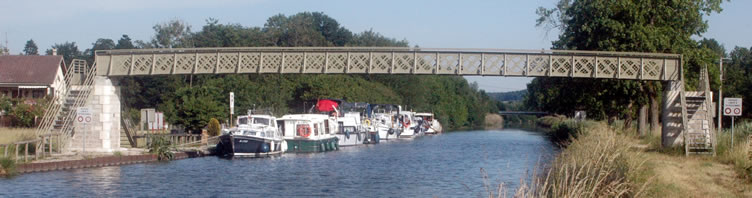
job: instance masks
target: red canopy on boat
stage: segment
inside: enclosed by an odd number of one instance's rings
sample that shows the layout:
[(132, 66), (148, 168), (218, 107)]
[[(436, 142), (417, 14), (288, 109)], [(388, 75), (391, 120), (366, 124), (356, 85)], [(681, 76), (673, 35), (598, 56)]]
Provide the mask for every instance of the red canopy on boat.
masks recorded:
[(332, 100), (325, 99), (323, 100), (319, 100), (316, 106), (318, 111), (323, 112), (329, 112), (334, 111), (334, 109), (338, 107), (338, 103), (337, 102)]

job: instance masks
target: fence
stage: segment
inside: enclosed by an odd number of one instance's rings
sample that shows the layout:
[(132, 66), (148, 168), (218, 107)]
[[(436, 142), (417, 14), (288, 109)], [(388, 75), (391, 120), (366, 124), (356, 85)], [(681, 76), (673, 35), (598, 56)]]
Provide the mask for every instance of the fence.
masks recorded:
[[(23, 149), (23, 162), (28, 162), (30, 155), (33, 155), (33, 158), (38, 160), (41, 157), (50, 156), (54, 153), (52, 148), (56, 148), (54, 152), (60, 153), (62, 150), (62, 141), (60, 132), (53, 134), (46, 134), (38, 136), (39, 138), (31, 140), (22, 141), (6, 144), (0, 144), (0, 148), (3, 148), (3, 158), (14, 157), (16, 163), (21, 158), (20, 154), (21, 150), (19, 149)], [(30, 150), (30, 146), (34, 150)]]
[(202, 135), (198, 134), (146, 134), (144, 135), (136, 136), (135, 135), (133, 139), (138, 146), (146, 146), (150, 144), (155, 138), (167, 138), (173, 145), (177, 145), (188, 144), (194, 142), (202, 142)]

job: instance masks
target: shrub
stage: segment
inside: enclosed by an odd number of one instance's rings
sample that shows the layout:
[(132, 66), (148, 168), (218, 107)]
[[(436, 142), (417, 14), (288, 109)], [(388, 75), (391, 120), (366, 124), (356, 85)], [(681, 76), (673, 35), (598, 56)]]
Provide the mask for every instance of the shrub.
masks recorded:
[(215, 136), (219, 135), (221, 128), (218, 120), (214, 118), (211, 118), (208, 125), (208, 134), (211, 136)]
[(172, 152), (173, 148), (172, 144), (166, 137), (162, 136), (155, 136), (151, 141), (148, 146), (149, 150), (150, 153), (158, 155), (157, 156), (159, 161), (167, 161), (173, 159), (174, 155)]
[(16, 172), (15, 171), (16, 166), (15, 161), (10, 158), (0, 158), (0, 175), (4, 175), (3, 174), (8, 175), (12, 175)]

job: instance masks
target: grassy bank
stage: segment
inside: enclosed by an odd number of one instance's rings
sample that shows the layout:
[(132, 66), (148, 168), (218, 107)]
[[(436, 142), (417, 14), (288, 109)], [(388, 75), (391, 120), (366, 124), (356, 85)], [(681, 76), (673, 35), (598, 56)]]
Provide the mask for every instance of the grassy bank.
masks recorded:
[[(5, 144), (22, 141), (35, 139), (35, 129), (29, 128), (0, 128), (0, 145)], [(0, 159), (5, 152), (5, 147), (0, 146)], [(15, 148), (8, 148), (7, 154), (15, 153)], [(19, 152), (23, 152), (23, 149), (19, 149)], [(30, 148), (30, 150), (32, 149), (34, 148)]]
[(717, 160), (723, 163), (728, 164), (733, 166), (735, 171), (747, 181), (752, 181), (752, 161), (749, 154), (750, 148), (749, 136), (752, 135), (752, 122), (747, 122), (745, 123), (736, 125), (734, 133), (733, 144), (733, 148), (731, 142), (732, 140), (730, 130), (724, 130), (724, 132), (718, 135), (717, 155), (718, 154)]
[(35, 129), (31, 128), (4, 128), (0, 127), (0, 144), (6, 144), (21, 141), (35, 139)]
[(559, 118), (548, 117), (540, 120), (539, 125), (547, 125), (550, 129), (547, 133), (550, 138), (566, 147), (546, 169), (543, 173), (535, 174), (531, 182), (522, 185), (515, 193), (515, 197), (752, 197), (752, 186), (748, 181), (751, 164), (747, 155), (747, 147), (745, 135), (741, 133), (735, 137), (735, 148), (730, 150), (722, 147), (725, 136), (719, 139), (718, 156), (684, 156), (683, 149), (660, 149), (660, 135), (641, 138), (635, 137), (633, 131), (626, 132), (620, 127), (610, 126), (603, 122), (584, 121), (580, 122)]

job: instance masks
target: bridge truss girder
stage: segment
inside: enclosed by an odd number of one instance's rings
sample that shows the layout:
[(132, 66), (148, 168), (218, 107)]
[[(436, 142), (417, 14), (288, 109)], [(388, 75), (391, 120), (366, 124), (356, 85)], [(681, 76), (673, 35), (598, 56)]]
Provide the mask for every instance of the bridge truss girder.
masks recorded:
[(291, 48), (273, 47), (250, 47), (246, 48), (194, 48), (172, 49), (98, 50), (95, 58), (99, 76), (128, 76), (206, 74), (253, 73), (362, 74), (422, 74), (484, 76), (568, 77), (674, 81), (680, 80), (681, 66), (681, 56), (674, 54), (543, 50), (537, 51), (478, 49), (432, 49), (410, 48), (378, 48), (324, 47), (295, 47)]

